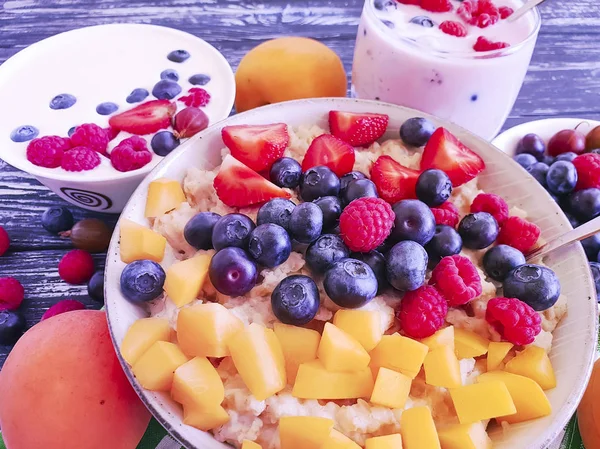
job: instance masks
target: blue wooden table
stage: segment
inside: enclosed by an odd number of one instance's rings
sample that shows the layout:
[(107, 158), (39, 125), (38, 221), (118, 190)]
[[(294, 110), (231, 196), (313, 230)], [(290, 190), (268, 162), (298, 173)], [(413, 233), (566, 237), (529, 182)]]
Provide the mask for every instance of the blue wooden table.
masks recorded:
[[(337, 52), (341, 56), (348, 74), (351, 68), (354, 41), (363, 0), (272, 0), (268, 1), (208, 0), (0, 0), (0, 63), (27, 46), (57, 33), (86, 26), (119, 22), (153, 23), (180, 29), (202, 37), (220, 50), (235, 69), (244, 54), (260, 42), (280, 35), (300, 35), (319, 39)], [(543, 25), (530, 69), (515, 107), (505, 127), (540, 118), (560, 116), (600, 119), (600, 3), (596, 0), (549, 0), (542, 5)], [(48, 207), (65, 203), (30, 176), (0, 161), (0, 223), (8, 232), (12, 241), (10, 252), (0, 258), (0, 276), (14, 276), (22, 282), (26, 293), (23, 309), (29, 326), (35, 324), (47, 308), (60, 299), (77, 298), (91, 308), (100, 307), (87, 296), (86, 286), (70, 286), (61, 281), (57, 271), (58, 261), (71, 246), (69, 241), (49, 234), (40, 226), (40, 215)], [(117, 216), (101, 216), (72, 208), (76, 219), (95, 215), (113, 225)], [(0, 347), (0, 368), (11, 347)], [(10, 111), (10, 105), (3, 104), (0, 98), (1, 115)], [(100, 269), (103, 265), (103, 254), (94, 256)]]

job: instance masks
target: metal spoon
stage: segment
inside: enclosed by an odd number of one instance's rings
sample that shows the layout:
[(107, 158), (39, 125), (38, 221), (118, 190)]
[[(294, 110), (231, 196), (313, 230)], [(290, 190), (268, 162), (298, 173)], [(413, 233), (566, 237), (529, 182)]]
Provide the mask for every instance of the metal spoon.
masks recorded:
[(527, 261), (543, 257), (550, 252), (560, 248), (571, 243), (583, 240), (599, 232), (600, 232), (600, 216), (572, 230), (567, 232), (556, 238), (548, 242), (542, 246), (525, 255)]
[(511, 15), (508, 17), (507, 21), (509, 22), (513, 22), (517, 20), (521, 17), (531, 9), (540, 4), (546, 0), (528, 0), (519, 8)]

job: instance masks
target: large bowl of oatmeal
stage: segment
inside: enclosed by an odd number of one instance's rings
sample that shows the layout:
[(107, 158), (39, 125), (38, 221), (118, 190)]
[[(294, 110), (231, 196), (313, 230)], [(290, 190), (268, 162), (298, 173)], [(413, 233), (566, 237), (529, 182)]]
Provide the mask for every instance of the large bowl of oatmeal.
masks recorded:
[[(538, 245), (570, 229), (569, 221), (546, 191), (509, 157), (484, 140), (455, 125), (411, 109), (379, 102), (338, 98), (295, 101), (272, 105), (236, 115), (207, 129), (176, 150), (152, 171), (135, 192), (123, 212), (108, 253), (105, 278), (106, 305), (112, 338), (125, 371), (139, 395), (158, 421), (186, 448), (209, 448), (241, 447), (244, 441), (255, 441), (265, 448), (279, 448), (278, 423), (282, 417), (312, 416), (330, 419), (336, 430), (362, 447), (368, 438), (402, 432), (401, 415), (410, 408), (427, 407), (439, 432), (458, 423), (457, 414), (448, 388), (428, 385), (422, 369), (412, 375), (412, 384), (403, 408), (396, 409), (372, 403), (368, 398), (348, 400), (297, 399), (289, 385), (264, 400), (256, 400), (231, 362), (213, 361), (224, 384), (225, 398), (221, 405), (230, 417), (207, 433), (184, 423), (183, 410), (167, 391), (155, 392), (143, 388), (120, 348), (131, 324), (149, 316), (166, 320), (175, 329), (180, 310), (166, 294), (142, 305), (129, 302), (121, 292), (120, 278), (126, 264), (122, 261), (119, 232), (127, 219), (145, 226), (166, 238), (166, 250), (160, 263), (164, 269), (198, 254), (182, 235), (185, 224), (198, 212), (212, 211), (223, 215), (237, 211), (221, 202), (213, 187), (213, 182), (226, 153), (221, 131), (224, 126), (286, 123), (290, 138), (285, 155), (300, 160), (314, 138), (329, 131), (328, 114), (332, 110), (360, 113), (386, 114), (390, 118), (385, 134), (368, 148), (356, 149), (355, 169), (367, 174), (378, 157), (385, 155), (408, 167), (418, 168), (422, 150), (408, 147), (399, 139), (398, 130), (408, 118), (425, 117), (437, 127), (444, 127), (485, 162), (485, 169), (473, 180), (455, 188), (450, 199), (462, 217), (468, 214), (474, 198), (482, 192), (494, 193), (504, 198), (510, 207), (510, 215), (525, 218), (542, 229)], [(561, 283), (561, 296), (552, 307), (540, 313), (541, 330), (529, 346), (548, 355), (556, 377), (556, 387), (544, 391), (552, 410), (548, 416), (511, 425), (482, 422), (495, 448), (543, 449), (551, 446), (573, 414), (587, 384), (595, 354), (598, 318), (595, 291), (583, 249), (576, 244), (557, 251), (538, 262), (553, 270)], [(321, 290), (321, 305), (311, 327), (320, 330), (340, 308), (327, 298), (318, 274), (311, 274), (305, 265), (303, 250), (295, 247), (287, 260), (275, 268), (261, 270), (258, 284), (247, 294), (234, 298), (219, 294), (208, 280), (191, 306), (204, 302), (220, 302), (246, 326), (253, 323), (270, 329), (278, 321), (271, 309), (271, 293), (283, 278), (300, 273), (313, 276)], [(503, 338), (485, 321), (486, 309), (490, 299), (501, 295), (498, 285), (487, 278), (482, 266), (483, 251), (463, 249), (461, 254), (477, 267), (482, 287), (481, 292), (467, 307), (450, 308), (444, 324), (462, 332), (478, 334), (485, 342), (498, 342)], [(185, 199), (176, 209), (148, 221), (145, 214), (149, 185), (160, 177), (181, 182)], [(395, 312), (403, 296), (393, 288), (380, 293), (363, 308), (380, 314), (383, 332), (387, 335), (402, 333), (395, 320)], [(487, 366), (485, 356), (463, 357), (459, 360), (461, 385), (474, 385)], [(254, 221), (258, 206), (240, 210)], [(502, 364), (526, 348), (513, 347)], [(486, 438), (480, 437), (477, 449), (490, 446)], [(404, 447), (412, 448), (405, 437)], [(296, 193), (291, 200), (299, 201)]]

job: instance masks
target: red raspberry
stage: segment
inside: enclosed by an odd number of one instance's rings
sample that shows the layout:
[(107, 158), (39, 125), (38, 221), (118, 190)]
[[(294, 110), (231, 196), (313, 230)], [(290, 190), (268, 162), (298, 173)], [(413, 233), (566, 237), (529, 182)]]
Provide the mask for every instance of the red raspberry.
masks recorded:
[(87, 282), (92, 276), (94, 272), (94, 262), (90, 253), (83, 250), (75, 249), (65, 254), (59, 263), (58, 270), (60, 277), (66, 282), (70, 284), (82, 284)]
[(511, 246), (524, 253), (533, 248), (537, 241), (540, 235), (540, 229), (537, 225), (519, 217), (514, 216), (508, 218), (504, 223), (499, 233), (497, 241), (498, 244), (505, 244)]
[(28, 144), (26, 152), (27, 159), (34, 165), (49, 168), (57, 168), (60, 166), (62, 158), (64, 152), (71, 148), (71, 143), (69, 139), (57, 136), (45, 136), (43, 137), (34, 139)]
[(60, 301), (50, 307), (42, 316), (41, 321), (45, 320), (60, 314), (76, 310), (81, 310), (85, 308), (84, 304), (79, 301), (71, 299), (66, 299), (61, 301)]
[(441, 328), (445, 321), (448, 309), (447, 302), (443, 297), (434, 287), (428, 286), (423, 286), (416, 290), (407, 292), (396, 310), (396, 317), (400, 323), (401, 328), (408, 337), (419, 339), (428, 337), (432, 335)]
[(86, 147), (101, 154), (105, 155), (110, 138), (106, 130), (95, 124), (90, 123), (77, 126), (71, 137), (72, 147)]
[(351, 251), (364, 252), (368, 252), (376, 248), (382, 244), (390, 234), (392, 228), (394, 223), (395, 215), (390, 205), (385, 201), (379, 198), (374, 198), (367, 197), (354, 200), (345, 208), (340, 217), (340, 235), (345, 243)]
[(120, 130), (109, 126), (109, 127), (105, 129), (105, 131), (108, 137), (109, 141), (111, 141), (115, 139), (118, 135), (120, 132)]
[(436, 208), (432, 208), (431, 210), (434, 216), (437, 225), (447, 225), (455, 228), (459, 222), (459, 212), (457, 208), (451, 202), (447, 201)]
[(492, 25), (492, 20), (490, 15), (486, 13), (485, 13), (478, 15), (476, 25), (480, 28), (485, 28), (491, 25)]
[(592, 153), (588, 153), (579, 156), (574, 159), (573, 162), (577, 170), (578, 176), (578, 181), (576, 186), (576, 190), (581, 190), (589, 188), (600, 188), (600, 154)]
[(152, 154), (147, 148), (146, 142), (143, 138), (136, 136), (132, 136), (119, 143), (112, 151), (110, 155), (112, 165), (117, 171), (126, 172), (138, 169), (144, 166), (150, 162), (152, 158)]
[(473, 47), (474, 50), (478, 52), (483, 52), (502, 49), (510, 46), (510, 44), (503, 42), (493, 42), (482, 36), (480, 36), (477, 40)]
[(426, 10), (432, 12), (447, 12), (452, 10), (452, 5), (450, 0), (421, 0), (421, 7)]
[(459, 306), (467, 303), (479, 296), (482, 292), (481, 280), (475, 266), (468, 258), (458, 255), (455, 255), (442, 258), (440, 262), (433, 270), (428, 284), (435, 286), (445, 298), (448, 302), (449, 306)]
[(186, 106), (190, 107), (202, 107), (206, 106), (209, 102), (211, 98), (210, 94), (204, 89), (195, 87), (188, 90), (188, 96), (181, 96), (178, 100), (183, 102)]
[(467, 31), (465, 27), (461, 23), (453, 21), (444, 21), (439, 25), (439, 29), (444, 33), (458, 37), (464, 37), (467, 35)]
[(465, 0), (457, 10), (457, 15), (463, 20), (467, 23), (470, 23), (473, 17), (473, 13), (476, 8), (470, 0)]
[(503, 7), (498, 8), (500, 16), (501, 19), (505, 19), (512, 15), (514, 13), (514, 9), (510, 7), (505, 6), (501, 6)]
[(98, 166), (101, 161), (99, 154), (91, 149), (81, 146), (69, 150), (64, 153), (61, 163), (61, 168), (67, 171), (73, 172), (77, 172), (90, 170)]
[(21, 283), (16, 279), (12, 277), (0, 278), (0, 310), (14, 310), (19, 308), (24, 298), (24, 289)]
[(536, 311), (527, 304), (515, 298), (511, 298), (498, 297), (490, 300), (487, 305), (486, 316), (486, 320), (501, 336), (505, 340), (519, 346), (530, 344), (534, 341), (535, 337), (541, 332), (541, 317)]
[(8, 250), (10, 245), (10, 239), (8, 235), (8, 234), (4, 228), (0, 226), (0, 256), (4, 255)]
[(486, 212), (492, 215), (496, 220), (500, 226), (508, 219), (509, 213), (509, 209), (507, 203), (499, 196), (494, 194), (482, 193), (477, 196), (473, 201), (470, 209), (471, 213), (482, 212)]
[(478, 15), (487, 14), (490, 16), (499, 16), (499, 12), (498, 8), (494, 5), (492, 0), (479, 0), (478, 5), (477, 13)]

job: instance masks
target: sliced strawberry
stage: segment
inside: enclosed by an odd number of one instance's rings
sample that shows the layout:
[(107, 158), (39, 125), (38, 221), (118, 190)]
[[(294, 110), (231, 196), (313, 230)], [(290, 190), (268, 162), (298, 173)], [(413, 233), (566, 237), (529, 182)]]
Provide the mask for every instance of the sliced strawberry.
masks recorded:
[(329, 134), (324, 134), (315, 138), (311, 143), (306, 153), (302, 162), (302, 170), (303, 172), (313, 167), (324, 165), (330, 168), (339, 177), (351, 171), (352, 171), (355, 161), (355, 155), (354, 148), (349, 144), (340, 139)]
[(330, 111), (329, 116), (329, 123), (331, 134), (354, 146), (365, 146), (369, 145), (382, 137), (386, 130), (389, 122), (389, 118), (386, 114), (364, 113), (354, 113), (338, 111)]
[(290, 194), (284, 190), (278, 187), (230, 155), (227, 155), (224, 159), (217, 175), (214, 180), (213, 185), (219, 198), (227, 205), (231, 207), (244, 207), (264, 202), (277, 197), (290, 198)]
[(131, 109), (110, 118), (109, 123), (110, 127), (137, 135), (142, 135), (151, 134), (163, 129), (168, 128), (171, 124), (171, 117), (175, 114), (177, 107), (175, 103), (172, 103), (168, 100), (153, 100), (141, 104)]
[(455, 187), (463, 184), (475, 178), (479, 173), (485, 169), (485, 163), (478, 155), (464, 145), (452, 134), (448, 130), (439, 127), (432, 135), (425, 147), (420, 164), (422, 170), (436, 168), (444, 171), (449, 177)]
[(377, 188), (380, 197), (386, 201), (392, 204), (404, 199), (416, 198), (415, 186), (420, 172), (409, 168), (402, 165), (389, 156), (380, 156), (375, 162), (371, 169), (370, 175)]
[(222, 139), (226, 146), (230, 149), (232, 156), (246, 165), (253, 170), (258, 172), (270, 169), (271, 165), (278, 159), (282, 157), (285, 150), (289, 142), (289, 137), (287, 125), (282, 123), (265, 125), (239, 125), (227, 126), (222, 129)]

